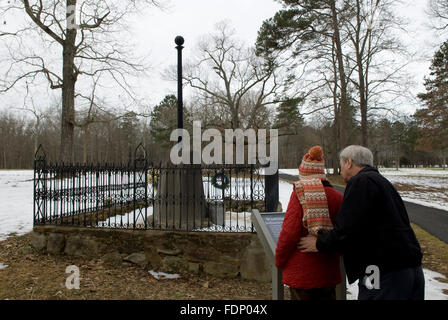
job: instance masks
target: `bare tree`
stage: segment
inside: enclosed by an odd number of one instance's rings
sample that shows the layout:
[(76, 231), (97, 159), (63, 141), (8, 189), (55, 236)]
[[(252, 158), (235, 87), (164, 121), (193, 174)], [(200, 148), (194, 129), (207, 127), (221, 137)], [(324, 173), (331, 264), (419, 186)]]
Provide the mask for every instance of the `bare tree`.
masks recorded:
[(85, 164), (87, 162), (89, 138), (90, 138), (89, 129), (93, 124), (99, 123), (107, 126), (110, 122), (118, 121), (125, 118), (146, 117), (150, 117), (150, 115), (141, 112), (129, 111), (129, 107), (115, 108), (110, 108), (106, 109), (101, 106), (106, 105), (97, 94), (98, 84), (102, 74), (100, 73), (93, 78), (93, 84), (90, 95), (86, 95), (79, 93), (75, 96), (82, 98), (86, 102), (84, 106), (80, 104), (80, 110), (76, 115), (74, 123), (75, 127), (81, 128), (82, 138), (82, 160)]
[[(294, 97), (288, 96), (286, 92), (288, 88), (285, 84), (286, 76), (280, 75), (278, 63), (273, 59), (267, 60), (256, 56), (254, 48), (248, 48), (236, 40), (234, 33), (225, 22), (216, 25), (216, 32), (206, 37), (199, 43), (197, 60), (191, 62), (185, 67), (184, 81), (197, 92), (196, 100), (202, 100), (205, 109), (214, 110), (213, 125), (235, 129), (240, 128), (247, 128), (247, 126), (262, 127), (266, 124), (266, 117), (255, 119), (252, 114), (264, 115), (268, 116), (270, 107)], [(253, 118), (247, 118), (249, 114)]]
[[(353, 0), (351, 8), (343, 24), (345, 35), (350, 41), (350, 46), (345, 55), (356, 74), (349, 79), (358, 91), (358, 102), (361, 119), (362, 144), (368, 147), (368, 115), (369, 109), (381, 108), (378, 96), (389, 97), (388, 104), (396, 97), (405, 95), (407, 86), (402, 70), (407, 65), (409, 60), (399, 63), (387, 56), (405, 55), (405, 51), (402, 47), (399, 40), (394, 36), (394, 32), (403, 28), (403, 22), (392, 13), (393, 2), (389, 0)], [(386, 106), (385, 110), (390, 110), (390, 106)], [(378, 106), (371, 105), (376, 101)]]
[(434, 17), (433, 26), (434, 28), (439, 31), (444, 31), (448, 30), (448, 2), (445, 0), (429, 0), (429, 14), (433, 19)]
[[(6, 71), (1, 86), (0, 92), (6, 92), (23, 82), (32, 82), (42, 78), (46, 79), (50, 88), (56, 90), (61, 89), (62, 105), (60, 160), (68, 162), (73, 161), (73, 144), (75, 123), (75, 105), (78, 90), (76, 86), (78, 81), (88, 88), (93, 78), (99, 74), (103, 74), (102, 81), (106, 83), (113, 83), (131, 99), (136, 98), (127, 76), (144, 72), (145, 64), (143, 59), (131, 56), (132, 51), (119, 36), (125, 28), (125, 16), (139, 12), (146, 6), (161, 6), (156, 0), (132, 0), (128, 1), (108, 0), (17, 0), (9, 2), (0, 9), (3, 17), (10, 20), (14, 11), (16, 17), (23, 15), (27, 18), (28, 26), (5, 34), (16, 39), (7, 42), (10, 66)], [(52, 60), (48, 52), (62, 52), (62, 64), (60, 58)], [(36, 53), (36, 47), (40, 47), (44, 53)]]
[(41, 111), (38, 107), (37, 109), (33, 101), (32, 106), (20, 108), (14, 108), (14, 109), (22, 111), (30, 112), (33, 115), (34, 119), (34, 123), (32, 131), (33, 141), (33, 145), (34, 147), (33, 152), (36, 152), (38, 148), (39, 144), (40, 132), (41, 134), (42, 128), (42, 124), (45, 119), (47, 119), (48, 115), (48, 111)]

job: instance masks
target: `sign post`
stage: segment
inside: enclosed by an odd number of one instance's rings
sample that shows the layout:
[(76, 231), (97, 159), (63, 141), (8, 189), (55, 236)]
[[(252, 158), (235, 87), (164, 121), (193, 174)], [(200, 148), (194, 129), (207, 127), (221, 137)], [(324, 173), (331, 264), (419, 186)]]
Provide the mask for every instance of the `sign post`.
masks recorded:
[[(258, 209), (253, 209), (251, 217), (258, 236), (268, 258), (272, 266), (272, 300), (284, 300), (284, 287), (282, 283), (282, 271), (275, 266), (275, 252), (282, 225), (285, 216), (285, 212), (274, 212), (260, 213)], [(346, 280), (345, 268), (341, 262), (341, 273), (343, 281), (336, 288), (336, 300), (346, 300), (346, 285), (345, 278)]]
[(281, 212), (260, 213), (258, 209), (253, 209), (251, 218), (261, 243), (263, 246), (270, 262), (272, 266), (272, 300), (284, 300), (284, 287), (282, 283), (282, 271), (275, 266), (275, 251), (278, 239), (285, 214)]

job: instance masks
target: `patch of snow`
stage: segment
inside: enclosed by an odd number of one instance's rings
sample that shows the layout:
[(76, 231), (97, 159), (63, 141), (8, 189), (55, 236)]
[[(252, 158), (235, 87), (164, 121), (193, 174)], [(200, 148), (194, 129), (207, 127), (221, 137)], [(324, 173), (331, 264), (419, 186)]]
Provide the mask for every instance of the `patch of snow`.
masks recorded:
[(439, 177), (429, 176), (407, 176), (397, 175), (399, 176), (392, 175), (388, 175), (386, 172), (381, 174), (392, 183), (395, 184), (395, 183), (412, 185), (419, 188), (436, 188), (434, 189), (442, 188), (442, 186), (447, 185), (448, 181), (448, 177), (438, 176)]
[(424, 269), (425, 281), (425, 300), (448, 300), (448, 295), (444, 294), (442, 290), (448, 290), (448, 283), (444, 283), (437, 280), (436, 278), (447, 279), (441, 274), (430, 270)]
[(0, 170), (0, 241), (6, 239), (11, 234), (22, 235), (32, 230), (33, 224), (33, 206), (34, 202), (33, 197), (33, 170)]
[[(407, 201), (425, 206), (448, 211), (448, 170), (425, 168), (400, 168), (398, 171), (393, 168), (380, 168), (381, 174), (394, 184), (401, 184), (407, 185), (416, 190), (408, 191), (399, 191), (404, 201)], [(298, 168), (293, 169), (280, 169), (279, 171), (286, 174), (298, 176)], [(329, 172), (334, 171), (331, 169), (325, 169)]]
[[(234, 231), (248, 231), (248, 232), (252, 231), (251, 212), (244, 212), (246, 211), (238, 212), (226, 211), (224, 222), (224, 228), (233, 230)], [(208, 227), (198, 229), (198, 231), (218, 231), (223, 229), (223, 224), (212, 224), (210, 219), (210, 226)]]
[[(227, 211), (225, 218), (225, 226), (234, 228), (235, 230), (238, 226), (238, 230), (246, 229), (247, 231), (251, 231), (251, 212), (231, 212)], [(282, 211), (285, 212), (287, 208), (293, 188), (293, 186), (291, 183), (279, 180), (279, 201), (282, 206)], [(217, 229), (222, 228), (222, 225), (212, 225), (209, 227), (200, 229), (200, 231), (216, 231)]]
[(409, 186), (412, 190), (403, 190), (399, 192), (404, 201), (408, 201), (426, 206), (448, 211), (448, 172), (441, 170), (438, 171), (432, 170), (438, 174), (434, 175), (431, 170), (424, 170), (422, 169), (418, 170), (415, 169), (411, 170), (406, 170), (397, 172), (395, 171), (385, 171), (381, 173), (393, 184), (400, 184)]
[(380, 173), (390, 176), (421, 176), (428, 177), (432, 176), (437, 177), (448, 177), (448, 170), (439, 169), (433, 168), (400, 168), (397, 170), (394, 168), (379, 168)]
[(283, 212), (286, 212), (291, 195), (293, 191), (293, 184), (283, 181), (279, 180), (279, 202), (281, 203)]
[[(427, 269), (423, 269), (425, 280), (425, 300), (448, 300), (448, 295), (443, 293), (443, 289), (448, 290), (448, 283), (444, 283), (437, 280), (436, 278), (446, 279), (444, 276), (436, 272)], [(358, 281), (357, 281), (350, 285), (349, 285), (347, 281), (347, 291), (350, 293), (347, 293), (347, 300), (357, 300), (358, 295), (359, 291), (358, 286)]]
[(224, 225), (227, 227), (231, 227), (233, 229), (245, 229), (249, 231), (251, 230), (251, 212), (237, 212), (227, 211), (225, 215), (225, 221)]
[[(279, 169), (279, 173), (282, 173), (295, 176), (298, 176), (299, 174), (298, 168), (293, 168), (295, 169)], [(333, 168), (326, 168), (325, 170), (326, 174), (333, 174)]]
[[(225, 217), (224, 225), (227, 227), (232, 227), (232, 229), (237, 229), (241, 231), (245, 229), (248, 231), (251, 231), (251, 212), (231, 212), (227, 211)], [(285, 212), (287, 208), (293, 188), (292, 184), (284, 181), (279, 181), (279, 201), (282, 206), (282, 211)], [(214, 231), (222, 227), (222, 225), (212, 225), (209, 227), (200, 229), (200, 231)]]
[(298, 173), (298, 168), (294, 168), (296, 169), (279, 169), (279, 173), (282, 173), (295, 176), (298, 176), (299, 172)]
[[(134, 211), (135, 213), (136, 221), (136, 225), (144, 225), (144, 220), (141, 214), (139, 214), (139, 210), (134, 210), (129, 212), (122, 215), (118, 215), (110, 217), (107, 219), (103, 221), (98, 222), (97, 227), (120, 226), (127, 224), (127, 225), (135, 223), (134, 222)], [(147, 217), (152, 216), (153, 212), (153, 208), (154, 207), (150, 206), (147, 209)], [(142, 209), (142, 213), (144, 214), (144, 209)]]
[(3, 265), (5, 264), (0, 263), (0, 270), (5, 269), (9, 266), (7, 265)]
[[(403, 201), (409, 202), (417, 204), (428, 207), (434, 208), (436, 209), (448, 211), (448, 202), (443, 202), (442, 204), (428, 201), (424, 200), (420, 200), (413, 197), (406, 196), (402, 196)], [(400, 194), (402, 193), (401, 191)]]
[(159, 280), (160, 279), (176, 279), (180, 277), (180, 275), (178, 274), (170, 274), (162, 272), (152, 271), (154, 270), (149, 270), (149, 272), (154, 278)]
[[(0, 241), (5, 239), (12, 233), (22, 235), (32, 230), (33, 222), (33, 170), (0, 170)], [(424, 191), (405, 191), (400, 192), (404, 200), (448, 211), (448, 188), (444, 188), (448, 183), (448, 170), (412, 169), (403, 168), (398, 171), (392, 169), (380, 168), (384, 175), (393, 183), (402, 183), (417, 186)], [(232, 178), (231, 186), (223, 192), (225, 197), (247, 197), (250, 193), (250, 178)], [(243, 226), (250, 228), (250, 212), (226, 212), (225, 223), (232, 227)], [(284, 181), (279, 181), (279, 200), (282, 205), (282, 211), (286, 211), (292, 190), (292, 185)], [(121, 223), (133, 223), (133, 211), (123, 215), (118, 215), (100, 223), (101, 226), (115, 225), (119, 227)], [(222, 191), (211, 186), (209, 181), (204, 177), (204, 193), (211, 197), (222, 196)], [(298, 168), (280, 169), (280, 172), (298, 176)], [(262, 185), (255, 179), (254, 192), (262, 192)], [(147, 217), (152, 215), (152, 207), (148, 207)], [(424, 192), (425, 188), (433, 188), (435, 192)], [(136, 222), (143, 224), (143, 220), (140, 216)], [(89, 182), (89, 186), (95, 184), (95, 182)]]

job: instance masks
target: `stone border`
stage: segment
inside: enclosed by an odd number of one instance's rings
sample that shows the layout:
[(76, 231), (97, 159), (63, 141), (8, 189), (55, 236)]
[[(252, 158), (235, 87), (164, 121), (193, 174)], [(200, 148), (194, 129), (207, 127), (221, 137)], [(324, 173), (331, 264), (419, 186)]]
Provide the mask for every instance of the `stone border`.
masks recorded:
[(76, 257), (98, 258), (111, 265), (123, 263), (136, 265), (141, 267), (160, 271), (180, 273), (205, 274), (216, 277), (231, 278), (240, 277), (247, 280), (266, 281), (271, 281), (271, 265), (267, 258), (256, 234), (246, 233), (192, 232), (147, 230), (95, 229), (67, 226), (34, 226), (32, 235), (31, 246), (40, 253), (58, 255), (64, 255)]

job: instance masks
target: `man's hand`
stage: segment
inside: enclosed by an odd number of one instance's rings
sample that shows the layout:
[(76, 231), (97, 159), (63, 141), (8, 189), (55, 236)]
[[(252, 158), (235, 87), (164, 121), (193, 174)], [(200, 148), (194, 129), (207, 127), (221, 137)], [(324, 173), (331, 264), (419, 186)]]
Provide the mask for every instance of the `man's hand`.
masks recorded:
[(302, 238), (301, 239), (297, 247), (300, 251), (305, 253), (312, 252), (318, 252), (317, 248), (316, 247), (317, 237), (310, 235), (307, 236)]

